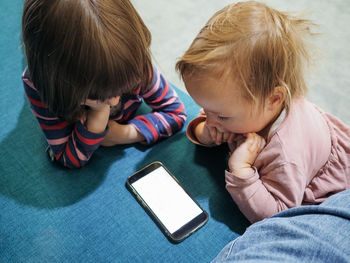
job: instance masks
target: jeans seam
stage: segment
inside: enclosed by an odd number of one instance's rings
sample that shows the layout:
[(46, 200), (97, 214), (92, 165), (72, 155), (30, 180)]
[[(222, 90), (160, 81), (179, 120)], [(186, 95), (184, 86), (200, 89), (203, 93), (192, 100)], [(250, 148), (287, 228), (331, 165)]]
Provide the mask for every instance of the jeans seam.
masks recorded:
[(229, 259), (228, 258), (231, 253), (233, 249), (233, 247), (235, 244), (238, 238), (239, 240), (239, 238), (238, 236), (231, 244), (227, 253), (225, 256), (225, 259)]

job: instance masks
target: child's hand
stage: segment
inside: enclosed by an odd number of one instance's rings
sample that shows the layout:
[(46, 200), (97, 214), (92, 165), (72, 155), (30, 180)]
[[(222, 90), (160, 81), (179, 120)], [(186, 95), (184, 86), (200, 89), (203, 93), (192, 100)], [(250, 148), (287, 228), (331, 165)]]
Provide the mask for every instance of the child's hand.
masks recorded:
[(113, 146), (119, 144), (126, 144), (144, 141), (145, 139), (143, 135), (132, 125), (126, 124), (120, 124), (113, 120), (109, 120), (108, 123), (109, 129), (104, 139), (101, 144), (103, 146)]
[(202, 122), (197, 125), (197, 126), (194, 131), (197, 138), (202, 144), (208, 145), (212, 145), (214, 144), (219, 145), (225, 142), (230, 143), (232, 143), (235, 136), (235, 134), (233, 133), (223, 133), (217, 130), (216, 128), (208, 126), (206, 122)]
[(88, 106), (88, 109), (86, 114), (87, 120), (87, 124), (86, 124), (89, 131), (96, 133), (100, 133), (104, 131), (107, 125), (109, 118), (110, 112), (110, 108), (118, 104), (120, 100), (120, 96), (116, 96), (106, 100), (102, 102), (98, 100), (94, 100), (88, 99), (82, 104)]
[(212, 139), (215, 143), (216, 145), (220, 145), (225, 142), (230, 144), (232, 143), (234, 138), (235, 138), (235, 134), (234, 133), (226, 132), (220, 132), (217, 128), (208, 126), (209, 125), (205, 125), (208, 129)]
[(234, 152), (230, 156), (228, 165), (229, 165), (230, 172), (238, 176), (243, 176), (248, 175), (253, 172), (252, 166), (256, 159), (258, 155), (261, 151), (265, 145), (265, 140), (260, 136), (255, 133), (248, 133), (244, 142), (237, 147)]
[(110, 111), (110, 105), (107, 104), (102, 102), (90, 100), (88, 100), (83, 104), (90, 107), (87, 111), (86, 116), (86, 123), (87, 129), (91, 132), (95, 133), (99, 133), (103, 132), (106, 128), (109, 119)]

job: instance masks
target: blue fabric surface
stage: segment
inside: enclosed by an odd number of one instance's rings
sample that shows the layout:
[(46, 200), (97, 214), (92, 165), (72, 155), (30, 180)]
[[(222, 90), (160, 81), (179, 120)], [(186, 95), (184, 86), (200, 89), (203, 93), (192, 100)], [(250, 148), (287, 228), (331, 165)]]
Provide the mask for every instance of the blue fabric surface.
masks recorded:
[[(2, 24), (0, 39), (0, 94), (1, 98), (0, 111), (0, 262), (210, 262), (227, 243), (244, 232), (249, 223), (239, 211), (224, 188), (224, 170), (226, 166), (226, 148), (206, 149), (195, 146), (187, 140), (184, 130), (174, 136), (151, 147), (132, 145), (98, 149), (87, 166), (79, 170), (68, 170), (51, 163), (45, 154), (46, 141), (31, 111), (23, 91), (21, 76), (25, 63), (21, 46), (20, 33), (22, 0), (0, 2), (0, 21), (7, 21)], [(163, 162), (209, 214), (209, 220), (206, 225), (180, 244), (171, 244), (125, 187), (127, 177), (147, 164), (156, 160)], [(178, 90), (179, 95), (184, 102), (190, 119), (196, 116), (198, 109), (190, 97)]]

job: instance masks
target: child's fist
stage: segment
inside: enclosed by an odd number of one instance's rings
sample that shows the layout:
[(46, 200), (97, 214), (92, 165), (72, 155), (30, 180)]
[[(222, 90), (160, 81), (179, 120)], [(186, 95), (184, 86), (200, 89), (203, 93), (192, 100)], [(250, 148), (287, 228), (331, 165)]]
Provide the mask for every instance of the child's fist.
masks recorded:
[(195, 135), (199, 142), (205, 145), (211, 146), (216, 143), (215, 142), (214, 140), (213, 140), (207, 125), (206, 125), (205, 121), (203, 121), (196, 126), (194, 130)]
[(212, 146), (213, 145), (221, 145), (221, 144), (226, 142), (228, 143), (232, 143), (234, 139), (235, 135), (234, 133), (226, 132), (221, 132), (217, 129), (214, 127), (209, 126), (205, 121), (200, 123), (199, 123), (195, 129), (195, 134), (197, 139), (203, 144)]
[(235, 137), (235, 134), (230, 132), (222, 132), (217, 129), (217, 128), (206, 125), (208, 129), (210, 134), (213, 141), (216, 145), (220, 145), (223, 143), (232, 143)]
[(240, 144), (231, 155), (229, 159), (229, 166), (230, 172), (238, 176), (244, 176), (249, 174), (253, 171), (252, 166), (256, 159), (258, 155), (265, 146), (265, 140), (260, 136), (255, 133), (249, 133), (245, 135), (246, 138), (243, 143)]

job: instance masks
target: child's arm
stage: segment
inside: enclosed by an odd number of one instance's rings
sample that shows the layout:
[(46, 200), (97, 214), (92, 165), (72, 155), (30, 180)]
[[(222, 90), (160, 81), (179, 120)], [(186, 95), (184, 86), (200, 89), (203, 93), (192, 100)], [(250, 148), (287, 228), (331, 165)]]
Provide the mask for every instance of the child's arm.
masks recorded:
[(154, 66), (154, 71), (153, 82), (151, 86), (148, 90), (141, 94), (144, 100), (153, 110), (151, 113), (143, 115), (137, 116), (133, 119), (129, 121), (129, 124), (133, 125), (140, 133), (144, 137), (147, 144), (153, 143), (163, 138), (171, 136), (182, 128), (186, 120), (187, 114), (186, 116), (184, 105), (179, 98), (175, 91), (167, 82), (164, 78)]
[(33, 84), (25, 74), (23, 78), (25, 92), (27, 97), (31, 104), (32, 111), (36, 117), (50, 147), (54, 154), (56, 160), (65, 167), (72, 168), (76, 168), (84, 166), (101, 143), (107, 131), (106, 127), (102, 132), (96, 133), (89, 131), (85, 124), (81, 121), (71, 124), (62, 119), (53, 116), (48, 110), (46, 106), (42, 103), (39, 95)]
[(110, 105), (96, 101), (92, 101), (86, 100), (85, 105), (89, 106), (89, 109), (87, 110), (85, 123), (88, 130), (93, 133), (99, 133), (104, 132), (106, 128), (109, 120), (110, 110)]
[(266, 159), (264, 168), (259, 173), (253, 165), (264, 144), (263, 139), (256, 134), (248, 134), (247, 138), (232, 154), (229, 160), (229, 170), (225, 172), (226, 188), (242, 212), (248, 219), (252, 223), (271, 216), (281, 211), (301, 204), (306, 184), (306, 179), (295, 164), (284, 161), (281, 157), (281, 153), (265, 153), (264, 159)]
[(120, 124), (113, 120), (108, 121), (109, 130), (101, 144), (103, 146), (113, 146), (119, 144), (128, 144), (132, 143), (141, 142), (145, 140), (145, 139), (141, 133), (135, 128), (135, 126), (128, 124)]
[(235, 150), (231, 155), (229, 159), (229, 171), (237, 176), (237, 177), (244, 178), (248, 176), (254, 172), (253, 165), (258, 155), (265, 145), (265, 140), (260, 136), (255, 133), (249, 133), (243, 136), (247, 136), (244, 142), (239, 146)]

